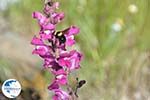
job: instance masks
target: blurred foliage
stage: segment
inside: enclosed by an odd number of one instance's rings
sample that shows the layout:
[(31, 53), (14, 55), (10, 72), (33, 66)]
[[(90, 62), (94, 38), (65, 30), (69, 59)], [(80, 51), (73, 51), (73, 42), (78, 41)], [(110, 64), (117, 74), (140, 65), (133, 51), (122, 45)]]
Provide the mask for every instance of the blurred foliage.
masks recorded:
[[(60, 11), (64, 11), (66, 16), (64, 21), (58, 25), (58, 30), (61, 28), (65, 28), (68, 26), (73, 24), (79, 26), (81, 30), (80, 34), (76, 37), (77, 43), (76, 48), (83, 52), (84, 56), (84, 59), (81, 66), (81, 70), (77, 72), (78, 73), (73, 76), (77, 76), (81, 79), (87, 79), (87, 85), (81, 89), (80, 94), (81, 95), (80, 99), (83, 100), (143, 100), (147, 100), (148, 96), (150, 99), (150, 78), (149, 80), (150, 74), (150, 37), (149, 30), (150, 24), (150, 1), (148, 0), (99, 0), (57, 0), (61, 2)], [(3, 16), (6, 17), (9, 22), (11, 31), (21, 34), (27, 38), (31, 39), (33, 35), (37, 33), (39, 29), (36, 21), (32, 19), (32, 11), (42, 11), (43, 4), (42, 0), (36, 0), (36, 3), (32, 0), (21, 0), (15, 4), (10, 6), (7, 10), (3, 11)], [(135, 13), (130, 12), (128, 7), (132, 4), (137, 5), (138, 11)], [(116, 31), (112, 28), (115, 23), (119, 23), (121, 27), (121, 31)], [(47, 84), (49, 81), (50, 73), (44, 73), (45, 77), (47, 77)], [(136, 93), (140, 93), (141, 99), (136, 99)], [(6, 62), (4, 61), (0, 61), (0, 64)], [(42, 66), (42, 64), (37, 66)]]

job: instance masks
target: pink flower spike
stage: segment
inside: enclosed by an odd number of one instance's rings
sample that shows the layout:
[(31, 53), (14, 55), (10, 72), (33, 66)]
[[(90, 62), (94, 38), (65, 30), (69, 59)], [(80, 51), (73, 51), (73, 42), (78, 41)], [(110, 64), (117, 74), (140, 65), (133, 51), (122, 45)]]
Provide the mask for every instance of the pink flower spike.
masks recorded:
[[(64, 12), (57, 12), (57, 10), (59, 7), (59, 2), (55, 2), (54, 0), (46, 0), (44, 3), (43, 13), (38, 12), (34, 12), (32, 13), (32, 17), (36, 19), (38, 22), (40, 29), (38, 36), (34, 36), (31, 42), (31, 44), (35, 46), (35, 48), (32, 53), (37, 55), (41, 57), (43, 61), (43, 65), (44, 69), (48, 70), (54, 77), (51, 84), (48, 87), (48, 89), (54, 93), (54, 97), (53, 95), (52, 100), (71, 100), (75, 98), (75, 99), (77, 98), (73, 96), (77, 96), (76, 90), (75, 90), (69, 86), (71, 86), (69, 83), (68, 77), (72, 71), (76, 71), (75, 70), (80, 68), (80, 63), (83, 55), (75, 50), (69, 51), (67, 47), (67, 46), (71, 46), (75, 44), (76, 42), (74, 36), (78, 34), (80, 31), (80, 29), (78, 27), (74, 26), (73, 25), (68, 28), (64, 30), (57, 30), (57, 25), (63, 20), (65, 16)], [(78, 89), (81, 82), (81, 85), (85, 83), (79, 81), (77, 84), (76, 89)], [(68, 91), (63, 91), (61, 88), (62, 88)]]

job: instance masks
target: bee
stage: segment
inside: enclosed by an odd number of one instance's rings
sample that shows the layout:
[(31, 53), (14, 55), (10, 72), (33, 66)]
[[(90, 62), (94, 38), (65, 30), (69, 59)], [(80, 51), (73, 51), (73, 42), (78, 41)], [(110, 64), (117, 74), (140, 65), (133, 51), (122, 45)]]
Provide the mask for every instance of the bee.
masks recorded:
[(57, 31), (59, 32), (55, 32), (55, 37), (59, 40), (60, 44), (65, 43), (66, 42), (66, 38), (64, 34), (66, 33), (62, 31)]
[(67, 29), (60, 31), (55, 32), (54, 34), (57, 39), (59, 39), (60, 44), (67, 42), (66, 41), (65, 33), (66, 34), (68, 34), (68, 32), (70, 28), (67, 28)]

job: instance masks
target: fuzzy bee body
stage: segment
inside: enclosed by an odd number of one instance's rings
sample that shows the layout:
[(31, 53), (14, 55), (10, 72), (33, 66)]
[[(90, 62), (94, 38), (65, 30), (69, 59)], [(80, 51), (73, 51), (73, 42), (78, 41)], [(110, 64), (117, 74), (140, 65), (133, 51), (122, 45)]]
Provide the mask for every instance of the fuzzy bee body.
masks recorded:
[(60, 40), (58, 41), (61, 43), (65, 43), (66, 42), (66, 38), (63, 32), (59, 31), (57, 32), (55, 32), (55, 37)]

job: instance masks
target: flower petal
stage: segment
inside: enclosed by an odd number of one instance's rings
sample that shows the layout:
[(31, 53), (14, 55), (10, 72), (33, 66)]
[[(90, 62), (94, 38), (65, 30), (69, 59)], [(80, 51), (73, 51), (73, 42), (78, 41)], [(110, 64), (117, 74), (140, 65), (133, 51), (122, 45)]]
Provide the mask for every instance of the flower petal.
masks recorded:
[(64, 13), (62, 12), (58, 13), (53, 13), (52, 16), (51, 16), (54, 21), (55, 24), (59, 22), (64, 19)]
[(54, 25), (50, 23), (47, 24), (42, 26), (43, 29), (46, 30), (54, 30), (55, 29), (55, 25)]
[(49, 90), (59, 89), (59, 86), (56, 81), (52, 81), (54, 82), (50, 85), (48, 87)]
[(37, 49), (33, 50), (32, 54), (45, 55), (48, 51), (48, 47), (44, 46), (36, 46), (36, 48)]
[(60, 89), (56, 89), (55, 91), (54, 89), (55, 95), (53, 96), (53, 100), (69, 100), (69, 94), (66, 92)]
[(35, 36), (34, 36), (31, 42), (32, 45), (43, 45), (43, 41), (39, 38), (38, 38)]
[(80, 63), (82, 56), (80, 53), (74, 50), (70, 52), (69, 55), (70, 56), (64, 57), (60, 57), (58, 61), (59, 65), (61, 66), (65, 66), (70, 70), (72, 70), (80, 68)]
[(42, 13), (38, 12), (33, 12), (32, 15), (32, 17), (38, 20), (40, 25), (46, 24), (45, 23), (47, 19)]
[(54, 8), (59, 9), (59, 5), (60, 6), (59, 2), (55, 2), (53, 5)]
[(66, 44), (67, 46), (71, 46), (75, 44), (74, 36), (72, 34), (71, 36), (67, 36), (69, 37), (65, 36), (67, 37), (66, 40)]
[(75, 26), (71, 26), (69, 30), (68, 35), (74, 35), (79, 33), (80, 31), (80, 29), (79, 28)]
[(57, 75), (56, 78), (57, 82), (62, 85), (68, 84), (67, 83), (67, 76), (62, 74), (63, 75)]

